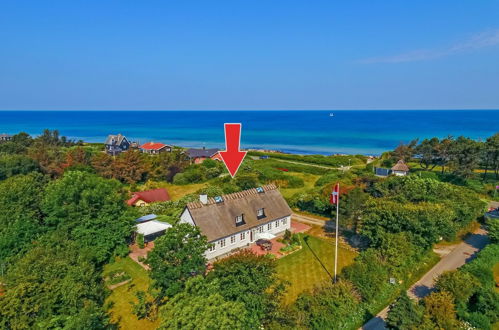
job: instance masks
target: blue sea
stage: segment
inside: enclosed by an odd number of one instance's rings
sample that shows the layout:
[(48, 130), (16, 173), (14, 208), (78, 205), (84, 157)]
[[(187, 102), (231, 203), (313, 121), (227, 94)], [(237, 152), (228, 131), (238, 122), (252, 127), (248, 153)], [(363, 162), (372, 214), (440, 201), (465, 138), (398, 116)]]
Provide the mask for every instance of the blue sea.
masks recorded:
[(499, 110), (388, 111), (348, 111), (343, 111), (0, 111), (0, 133), (14, 134), (23, 131), (33, 135), (38, 135), (46, 128), (59, 130), (61, 134), (73, 139), (80, 139), (90, 142), (103, 142), (108, 134), (122, 133), (131, 140), (143, 143), (150, 141), (160, 142), (186, 147), (213, 147), (224, 148), (224, 123), (242, 123), (241, 147), (279, 150), (286, 152), (306, 154), (331, 154), (338, 153), (375, 155), (394, 148), (401, 142), (405, 143), (417, 138), (456, 136), (462, 135), (477, 139), (483, 139), (499, 131)]

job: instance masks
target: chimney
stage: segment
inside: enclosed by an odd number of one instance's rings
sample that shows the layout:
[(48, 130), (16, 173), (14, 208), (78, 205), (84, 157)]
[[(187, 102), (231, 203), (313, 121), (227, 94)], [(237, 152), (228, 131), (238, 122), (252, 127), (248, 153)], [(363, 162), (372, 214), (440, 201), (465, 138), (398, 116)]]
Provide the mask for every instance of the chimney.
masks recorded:
[(200, 195), (199, 198), (201, 203), (205, 205), (208, 203), (208, 195), (204, 194), (205, 195)]

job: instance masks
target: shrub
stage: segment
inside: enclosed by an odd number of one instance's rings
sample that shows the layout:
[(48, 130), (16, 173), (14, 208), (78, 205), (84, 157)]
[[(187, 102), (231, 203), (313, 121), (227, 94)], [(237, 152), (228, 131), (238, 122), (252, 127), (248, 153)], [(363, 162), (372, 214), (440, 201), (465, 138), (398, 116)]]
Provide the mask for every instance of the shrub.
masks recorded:
[(145, 247), (144, 236), (143, 234), (138, 234), (137, 237), (137, 243), (139, 247), (139, 248), (143, 249)]

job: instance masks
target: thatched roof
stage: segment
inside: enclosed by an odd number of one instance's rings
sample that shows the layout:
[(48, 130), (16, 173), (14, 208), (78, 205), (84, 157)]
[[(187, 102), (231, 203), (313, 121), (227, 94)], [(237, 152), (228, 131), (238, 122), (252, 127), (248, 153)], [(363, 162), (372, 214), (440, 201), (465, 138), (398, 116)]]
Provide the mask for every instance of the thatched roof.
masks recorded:
[[(211, 241), (221, 238), (268, 223), (268, 222), (291, 215), (291, 210), (275, 185), (268, 185), (261, 187), (261, 193), (257, 189), (253, 189), (221, 196), (224, 201), (217, 203), (214, 198), (209, 198), (207, 204), (199, 202), (188, 203), (187, 208), (193, 218), (195, 225), (199, 227), (202, 233)], [(243, 214), (244, 223), (240, 225), (236, 226), (235, 217)], [(257, 217), (257, 210), (264, 208), (265, 217)]]
[(408, 166), (407, 166), (403, 160), (399, 160), (391, 169), (393, 171), (403, 171), (408, 172), (409, 170)]

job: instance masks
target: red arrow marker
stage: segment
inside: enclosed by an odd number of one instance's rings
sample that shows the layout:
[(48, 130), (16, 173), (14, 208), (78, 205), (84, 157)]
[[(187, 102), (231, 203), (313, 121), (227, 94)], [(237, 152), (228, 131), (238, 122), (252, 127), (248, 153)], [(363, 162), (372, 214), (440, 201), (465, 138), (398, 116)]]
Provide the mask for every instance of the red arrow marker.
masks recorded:
[(234, 177), (247, 153), (246, 151), (240, 151), (241, 123), (224, 123), (225, 130), (226, 150), (219, 152), (231, 176)]

